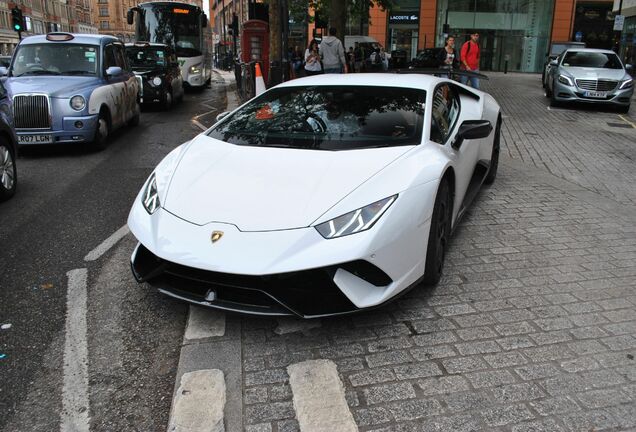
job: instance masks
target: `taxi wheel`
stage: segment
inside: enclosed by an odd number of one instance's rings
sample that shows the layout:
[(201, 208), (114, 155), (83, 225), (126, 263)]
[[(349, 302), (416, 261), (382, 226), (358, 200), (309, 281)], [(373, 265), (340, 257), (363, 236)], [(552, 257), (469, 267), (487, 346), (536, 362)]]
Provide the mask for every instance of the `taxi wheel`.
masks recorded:
[(169, 110), (171, 107), (173, 103), (173, 96), (171, 91), (167, 91), (165, 96), (163, 106), (164, 110)]
[(109, 132), (109, 125), (107, 117), (104, 113), (100, 113), (98, 121), (98, 127), (96, 131), (95, 136), (93, 143), (94, 148), (98, 150), (102, 150), (107, 147), (107, 143)]
[(15, 162), (15, 156), (9, 144), (5, 138), (0, 138), (0, 202), (7, 200), (15, 194), (17, 183), (17, 172)]

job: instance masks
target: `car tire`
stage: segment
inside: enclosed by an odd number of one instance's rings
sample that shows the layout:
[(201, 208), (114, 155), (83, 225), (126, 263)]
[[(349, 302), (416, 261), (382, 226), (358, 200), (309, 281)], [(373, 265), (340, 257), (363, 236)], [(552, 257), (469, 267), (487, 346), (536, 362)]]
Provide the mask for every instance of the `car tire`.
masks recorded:
[[(549, 95), (550, 99), (550, 106), (553, 107), (557, 107), (560, 105), (559, 101), (557, 101), (554, 91), (550, 91)], [(553, 90), (554, 88), (554, 82), (553, 84)]]
[(424, 285), (434, 285), (438, 283), (442, 276), (445, 253), (449, 242), (451, 226), (452, 208), (450, 189), (448, 181), (444, 178), (440, 184), (435, 201), (431, 222), (426, 255), (425, 268), (423, 279)]
[(135, 127), (139, 125), (140, 121), (140, 117), (141, 107), (139, 103), (137, 103), (137, 112), (130, 120), (129, 119), (128, 126), (133, 127)]
[(484, 184), (490, 184), (494, 183), (497, 174), (499, 158), (500, 150), (501, 123), (501, 120), (498, 120), (495, 130), (495, 133), (493, 143), (493, 148), (491, 156), (490, 167), (488, 172), (484, 180)]
[(173, 102), (173, 98), (172, 91), (167, 91), (164, 100), (163, 105), (163, 109), (165, 110), (169, 110), (172, 106)]
[(110, 127), (108, 119), (106, 115), (102, 112), (99, 116), (98, 121), (98, 125), (93, 143), (93, 147), (97, 150), (102, 150), (106, 148), (108, 144), (108, 138), (110, 131)]
[(548, 98), (551, 98), (552, 94), (552, 91), (551, 91), (549, 86), (547, 82), (544, 85), (544, 96)]
[(17, 172), (15, 160), (15, 155), (13, 150), (6, 138), (0, 138), (0, 202), (5, 201), (12, 197), (15, 193), (17, 185)]

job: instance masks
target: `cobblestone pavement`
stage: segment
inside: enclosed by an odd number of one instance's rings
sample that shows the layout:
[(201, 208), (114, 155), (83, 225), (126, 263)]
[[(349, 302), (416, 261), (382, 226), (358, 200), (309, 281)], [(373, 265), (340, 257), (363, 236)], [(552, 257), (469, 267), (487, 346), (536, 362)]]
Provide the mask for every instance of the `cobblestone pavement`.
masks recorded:
[(299, 431), (287, 366), (317, 358), (335, 362), (349, 407), (359, 431), (565, 431), (636, 430), (636, 195), (636, 129), (611, 126), (610, 122), (628, 124), (615, 113), (571, 110), (548, 111), (537, 75), (495, 75), (488, 85), (506, 113), (504, 134), (506, 155), (502, 156), (499, 177), (493, 186), (483, 190), (453, 237), (443, 281), (434, 288), (417, 287), (399, 300), (373, 312), (341, 318), (310, 321), (230, 316), (241, 324), (244, 423), (246, 431)]
[(544, 97), (539, 75), (529, 74), (513, 74), (491, 73), (489, 81), (484, 81), (482, 87), (497, 99), (507, 116), (502, 131), (505, 149), (509, 156), (544, 169), (557, 176), (574, 182), (590, 190), (625, 203), (636, 204), (636, 167), (636, 99), (632, 100), (631, 116), (617, 113), (614, 109), (582, 106), (556, 108), (549, 108), (549, 99)]

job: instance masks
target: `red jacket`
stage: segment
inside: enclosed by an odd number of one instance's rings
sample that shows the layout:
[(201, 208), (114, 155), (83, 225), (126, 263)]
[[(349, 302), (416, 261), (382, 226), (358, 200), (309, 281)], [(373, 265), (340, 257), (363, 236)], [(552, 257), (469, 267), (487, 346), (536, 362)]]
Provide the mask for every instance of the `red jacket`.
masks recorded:
[[(461, 56), (461, 67), (464, 68), (466, 62), (470, 70), (475, 70), (479, 69), (479, 64), (480, 52), (479, 45), (470, 41), (466, 41), (462, 46), (460, 54)], [(470, 49), (468, 48), (470, 44)]]

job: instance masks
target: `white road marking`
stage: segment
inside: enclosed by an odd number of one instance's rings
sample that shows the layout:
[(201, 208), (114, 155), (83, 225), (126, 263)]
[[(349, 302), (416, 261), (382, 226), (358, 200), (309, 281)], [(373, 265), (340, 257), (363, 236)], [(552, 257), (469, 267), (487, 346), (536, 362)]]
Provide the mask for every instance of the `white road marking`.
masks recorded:
[(224, 410), (226, 399), (226, 386), (223, 372), (217, 369), (195, 371), (183, 374), (179, 387), (174, 398), (167, 432), (224, 432)]
[(87, 335), (87, 322), (86, 318), (87, 304), (87, 268), (70, 270), (67, 274), (68, 278), (66, 326), (65, 340), (63, 382), (63, 396), (60, 428), (60, 432), (89, 432), (88, 360)]
[(124, 225), (109, 237), (105, 240), (98, 246), (87, 254), (84, 258), (85, 261), (94, 261), (101, 257), (105, 253), (120, 240), (130, 232), (130, 231), (127, 225)]
[(345, 398), (344, 387), (339, 377), (335, 363), (329, 360), (311, 360), (287, 366), (293, 397), (293, 403), (300, 428), (302, 432), (357, 432), (358, 428), (349, 409)]
[(207, 127), (206, 127), (202, 124), (196, 120), (195, 119), (191, 119), (192, 123), (198, 127), (203, 131), (207, 130)]
[(186, 340), (192, 340), (213, 337), (220, 337), (225, 335), (225, 313), (220, 311), (215, 310), (198, 306), (190, 306), (188, 319), (186, 327), (185, 336)]
[(283, 318), (278, 318), (278, 325), (274, 331), (277, 334), (282, 335), (297, 332), (307, 333), (310, 329), (321, 327), (321, 322), (318, 320), (302, 320), (298, 318), (292, 317), (285, 317)]
[(634, 128), (636, 128), (636, 124), (627, 119), (625, 116), (619, 114), (618, 116), (624, 121), (629, 124)]

